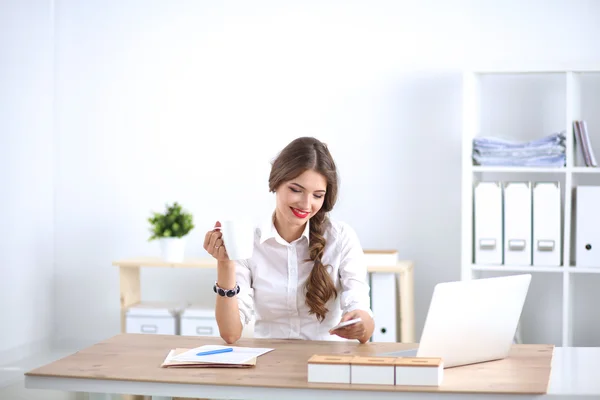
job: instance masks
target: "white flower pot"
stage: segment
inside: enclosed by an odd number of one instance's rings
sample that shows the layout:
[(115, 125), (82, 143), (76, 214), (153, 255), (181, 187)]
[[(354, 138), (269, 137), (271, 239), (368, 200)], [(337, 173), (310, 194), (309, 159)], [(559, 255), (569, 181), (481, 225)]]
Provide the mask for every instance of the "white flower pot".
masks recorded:
[(162, 257), (164, 261), (171, 262), (181, 262), (184, 260), (186, 239), (184, 236), (180, 238), (176, 237), (174, 238), (160, 238), (161, 257)]

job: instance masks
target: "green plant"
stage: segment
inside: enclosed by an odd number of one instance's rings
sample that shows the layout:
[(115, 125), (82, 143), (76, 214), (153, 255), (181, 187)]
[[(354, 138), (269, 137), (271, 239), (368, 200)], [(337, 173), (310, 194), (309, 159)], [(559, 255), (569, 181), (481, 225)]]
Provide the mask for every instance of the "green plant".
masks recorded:
[(166, 204), (166, 211), (162, 214), (154, 211), (152, 216), (148, 218), (148, 222), (152, 225), (150, 229), (152, 236), (148, 239), (151, 240), (162, 238), (182, 237), (188, 234), (194, 227), (193, 218), (192, 214), (182, 209), (181, 205), (174, 201), (173, 205)]

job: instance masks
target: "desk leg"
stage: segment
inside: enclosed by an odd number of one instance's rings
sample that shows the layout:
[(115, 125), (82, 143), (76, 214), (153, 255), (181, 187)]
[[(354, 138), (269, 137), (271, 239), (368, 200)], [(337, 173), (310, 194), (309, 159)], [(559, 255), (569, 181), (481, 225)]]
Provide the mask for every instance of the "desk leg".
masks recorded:
[(139, 303), (141, 299), (140, 278), (140, 267), (119, 267), (120, 279), (120, 296), (121, 318), (121, 332), (126, 333), (126, 310), (133, 305)]
[(400, 342), (405, 343), (415, 343), (414, 310), (414, 285), (413, 266), (398, 274), (397, 275), (397, 279), (398, 293), (400, 305)]
[[(120, 301), (121, 323), (121, 332), (126, 334), (126, 314), (127, 308), (140, 302), (141, 300), (140, 267), (119, 267), (120, 281)], [(118, 398), (121, 400), (144, 400), (149, 399), (149, 397), (133, 395), (123, 395)]]

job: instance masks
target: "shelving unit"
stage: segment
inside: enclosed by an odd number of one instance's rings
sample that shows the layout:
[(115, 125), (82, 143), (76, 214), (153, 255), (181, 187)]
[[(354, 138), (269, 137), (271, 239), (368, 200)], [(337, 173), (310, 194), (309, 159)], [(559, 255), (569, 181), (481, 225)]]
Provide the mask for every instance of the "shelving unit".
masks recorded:
[[(600, 268), (577, 268), (575, 257), (575, 200), (573, 190), (580, 185), (600, 186), (600, 168), (587, 167), (578, 160), (572, 126), (574, 120), (586, 120), (591, 143), (596, 156), (600, 157), (600, 69), (537, 69), (474, 70), (465, 72), (463, 78), (462, 217), (461, 276), (463, 280), (522, 273), (533, 273), (533, 278), (520, 326), (523, 342), (551, 343), (561, 346), (600, 346), (600, 314), (593, 306), (600, 298), (597, 292), (600, 287)], [(559, 181), (561, 186), (561, 257), (562, 265), (557, 267), (498, 265), (474, 265), (473, 184), (479, 181)], [(566, 130), (566, 165), (562, 167), (506, 167), (474, 166), (472, 160), (473, 138), (482, 136), (527, 141), (536, 139)]]
[[(138, 257), (113, 261), (112, 265), (119, 267), (120, 300), (121, 332), (126, 332), (125, 314), (129, 308), (142, 302), (142, 295), (140, 273), (142, 267), (185, 268), (217, 269), (217, 261), (212, 258), (190, 259), (177, 263), (164, 261), (157, 257)], [(367, 266), (367, 272), (371, 274), (375, 273), (396, 274), (396, 302), (399, 306), (399, 312), (397, 323), (398, 342), (415, 343), (414, 291), (414, 264), (412, 260), (398, 260), (395, 265), (371, 264)]]

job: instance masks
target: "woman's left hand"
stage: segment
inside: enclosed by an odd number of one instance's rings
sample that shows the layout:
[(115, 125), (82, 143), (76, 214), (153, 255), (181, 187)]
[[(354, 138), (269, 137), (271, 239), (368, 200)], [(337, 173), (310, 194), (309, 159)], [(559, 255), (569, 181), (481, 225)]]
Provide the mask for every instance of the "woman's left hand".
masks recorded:
[(357, 318), (361, 318), (361, 321), (352, 325), (341, 328), (334, 331), (330, 329), (329, 333), (334, 334), (347, 339), (356, 339), (363, 343), (367, 342), (370, 338), (374, 329), (374, 322), (372, 317), (364, 310), (354, 310), (343, 315), (343, 316), (340, 322), (342, 322)]

